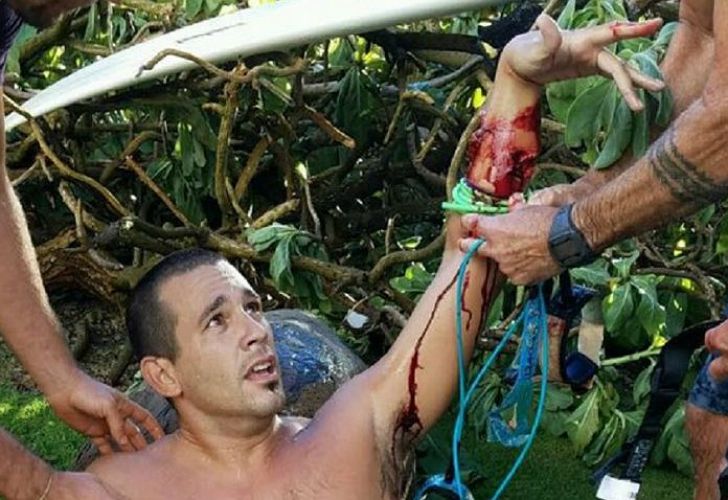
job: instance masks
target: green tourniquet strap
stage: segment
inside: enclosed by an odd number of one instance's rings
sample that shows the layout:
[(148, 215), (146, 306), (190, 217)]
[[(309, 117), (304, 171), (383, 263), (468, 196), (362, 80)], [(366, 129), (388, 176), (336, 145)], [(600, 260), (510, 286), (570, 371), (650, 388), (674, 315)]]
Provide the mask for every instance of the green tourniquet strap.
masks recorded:
[(507, 202), (499, 202), (494, 205), (485, 203), (476, 199), (475, 192), (466, 182), (464, 178), (459, 181), (453, 189), (452, 196), (452, 201), (442, 203), (442, 210), (464, 214), (472, 213), (496, 215), (508, 212), (508, 206)]

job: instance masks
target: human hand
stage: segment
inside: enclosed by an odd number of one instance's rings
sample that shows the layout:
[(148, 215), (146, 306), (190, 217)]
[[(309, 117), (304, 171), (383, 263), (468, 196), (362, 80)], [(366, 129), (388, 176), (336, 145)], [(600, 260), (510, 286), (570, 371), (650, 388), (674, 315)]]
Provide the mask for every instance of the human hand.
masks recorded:
[(572, 31), (561, 31), (553, 19), (545, 15), (540, 15), (536, 22), (538, 29), (515, 37), (504, 49), (499, 65), (508, 68), (519, 77), (540, 85), (555, 81), (575, 78), (598, 74), (612, 78), (631, 109), (638, 112), (645, 107), (635, 92), (635, 85), (650, 91), (660, 91), (665, 83), (642, 74), (608, 51), (607, 46), (620, 40), (653, 35), (662, 25), (662, 19), (654, 19), (640, 23), (618, 22)]
[(713, 19), (715, 0), (683, 0), (680, 5), (679, 14), (679, 20), (681, 25), (687, 25), (696, 28), (705, 35), (713, 37), (714, 24)]
[(706, 332), (705, 339), (705, 344), (708, 350), (712, 353), (719, 356), (711, 362), (708, 368), (710, 375), (717, 380), (722, 382), (728, 379), (728, 320), (724, 322)]
[(41, 498), (49, 500), (119, 500), (121, 496), (106, 488), (94, 475), (87, 473), (54, 472), (51, 480), (50, 487), (46, 496)]
[[(495, 216), (485, 216), (469, 214), (462, 217), (462, 226), (475, 238), (485, 239), (485, 244), (477, 251), (480, 256), (490, 258), (498, 262), (500, 269), (514, 284), (521, 285), (530, 284), (542, 281), (559, 273), (561, 269), (550, 253), (548, 245), (548, 237), (551, 224), (558, 208), (545, 206), (525, 206), (505, 215)], [(460, 240), (460, 250), (465, 251), (473, 245), (473, 237)]]
[(89, 437), (103, 455), (112, 452), (112, 438), (123, 451), (133, 451), (146, 447), (146, 441), (139, 428), (145, 428), (155, 440), (164, 436), (163, 430), (151, 414), (114, 389), (93, 379), (79, 370), (71, 379), (60, 388), (46, 394), (49, 402), (55, 413), (71, 427)]

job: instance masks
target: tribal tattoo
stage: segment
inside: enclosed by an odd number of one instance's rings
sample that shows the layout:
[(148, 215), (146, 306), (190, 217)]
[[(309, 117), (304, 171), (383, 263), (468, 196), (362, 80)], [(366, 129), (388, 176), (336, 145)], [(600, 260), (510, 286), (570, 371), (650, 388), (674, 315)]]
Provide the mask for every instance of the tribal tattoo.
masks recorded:
[(674, 128), (670, 128), (655, 144), (651, 149), (648, 155), (649, 163), (659, 181), (664, 185), (677, 200), (695, 205), (716, 202), (728, 196), (728, 185), (720, 184), (709, 176), (681, 153), (676, 142), (676, 133)]

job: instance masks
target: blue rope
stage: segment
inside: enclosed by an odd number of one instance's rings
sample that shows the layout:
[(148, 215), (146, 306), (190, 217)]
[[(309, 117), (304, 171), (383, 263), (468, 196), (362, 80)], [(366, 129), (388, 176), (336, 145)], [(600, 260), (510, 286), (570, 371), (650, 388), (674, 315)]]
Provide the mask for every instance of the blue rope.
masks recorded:
[[(455, 492), (461, 500), (473, 497), (462, 482), (459, 451), (467, 408), (478, 386), (520, 325), (525, 329), (529, 324), (527, 316), (532, 309), (533, 304), (527, 304), (516, 320), (509, 326), (501, 340), (466, 390), (462, 316), (463, 286), (469, 264), (480, 247), (484, 244), (484, 240), (477, 240), (466, 253), (458, 271), (456, 286), (456, 323), (459, 401), (458, 412), (452, 436), (452, 466), (453, 476), (451, 482), (441, 476), (436, 476), (427, 481), (415, 497), (420, 498), (431, 488), (440, 488)], [(542, 351), (540, 396), (535, 417), (527, 438), (516, 460), (491, 499), (497, 500), (504, 491), (519, 469), (532, 445), (543, 414), (547, 389), (549, 360), (548, 351), (548, 335), (546, 306), (542, 290), (539, 286), (539, 292), (534, 300), (539, 322), (538, 329), (541, 335), (540, 344)]]

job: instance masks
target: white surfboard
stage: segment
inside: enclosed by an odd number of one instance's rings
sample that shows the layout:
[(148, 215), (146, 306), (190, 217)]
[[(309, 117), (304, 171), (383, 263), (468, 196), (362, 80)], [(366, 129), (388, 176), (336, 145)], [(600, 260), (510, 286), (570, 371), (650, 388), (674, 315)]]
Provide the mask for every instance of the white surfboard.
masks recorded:
[[(24, 103), (23, 107), (30, 115), (37, 117), (65, 106), (115, 90), (174, 73), (194, 68), (195, 64), (185, 59), (171, 56), (164, 59), (152, 69), (140, 72), (140, 68), (165, 49), (177, 49), (197, 56), (212, 63), (218, 63), (241, 57), (298, 46), (338, 36), (361, 33), (417, 20), (450, 15), (491, 5), (502, 4), (505, 0), (284, 0), (277, 3), (246, 9), (200, 22), (146, 41), (114, 54), (84, 68), (55, 83)], [(10, 130), (26, 121), (24, 117), (12, 112), (6, 119), (6, 130)]]

